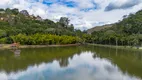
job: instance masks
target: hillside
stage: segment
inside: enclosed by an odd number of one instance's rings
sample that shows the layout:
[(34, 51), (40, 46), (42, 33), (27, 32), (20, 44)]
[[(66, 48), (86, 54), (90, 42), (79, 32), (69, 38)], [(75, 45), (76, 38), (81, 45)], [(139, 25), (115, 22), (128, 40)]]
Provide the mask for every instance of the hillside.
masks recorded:
[(106, 29), (112, 27), (112, 24), (108, 24), (110, 25), (97, 26), (87, 30), (87, 33), (90, 34), (95, 31), (100, 31), (104, 29)]
[(37, 33), (46, 33), (57, 34), (61, 35), (64, 34), (69, 35), (73, 35), (74, 33), (74, 27), (73, 25), (69, 25), (69, 21), (68, 18), (62, 17), (59, 22), (56, 23), (52, 21), (47, 19), (43, 20), (40, 16), (29, 15), (29, 13), (25, 10), (23, 10), (19, 12), (19, 10), (17, 9), (10, 9), (12, 10), (8, 9), (4, 10), (5, 9), (0, 9), (0, 32), (1, 30), (8, 35), (15, 35), (21, 33), (28, 34), (26, 35)]
[[(73, 24), (69, 24), (69, 19), (65, 17), (61, 17), (59, 21), (57, 22), (56, 23), (48, 19), (43, 19), (39, 16), (29, 15), (29, 13), (25, 10), (20, 11), (17, 9), (12, 9), (6, 8), (8, 9), (0, 9), (0, 43), (8, 43), (19, 42), (23, 44), (61, 44), (59, 43), (66, 44), (77, 43), (77, 39), (79, 39), (75, 37), (78, 37), (82, 35), (82, 32), (79, 30), (75, 30)], [(64, 40), (65, 39), (67, 40)]]
[[(118, 22), (119, 23), (112, 24), (112, 27), (104, 26), (100, 27), (96, 27), (87, 31), (90, 33), (92, 33), (91, 38), (93, 43), (100, 44), (118, 45), (122, 45), (137, 46), (141, 46), (142, 44), (142, 10), (138, 11), (137, 13), (128, 15), (126, 17), (126, 15), (124, 16), (122, 21)], [(109, 28), (106, 28), (107, 27)]]

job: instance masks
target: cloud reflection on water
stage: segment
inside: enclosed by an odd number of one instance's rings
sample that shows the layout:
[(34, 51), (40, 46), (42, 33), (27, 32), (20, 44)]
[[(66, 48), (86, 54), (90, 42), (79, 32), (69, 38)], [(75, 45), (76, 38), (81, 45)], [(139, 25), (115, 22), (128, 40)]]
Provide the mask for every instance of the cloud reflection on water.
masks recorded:
[(74, 57), (68, 59), (68, 65), (63, 67), (62, 68), (59, 62), (60, 61), (55, 60), (51, 63), (43, 63), (39, 65), (29, 66), (25, 71), (21, 71), (17, 72), (16, 73), (12, 72), (9, 74), (7, 74), (3, 71), (0, 72), (0, 80), (9, 80), (13, 79), (20, 80), (140, 80), (140, 79), (134, 76), (130, 76), (129, 74), (125, 73), (122, 72), (117, 66), (117, 65), (112, 64), (111, 61), (108, 60), (103, 58), (95, 57), (94, 59), (94, 54), (90, 52), (83, 52), (82, 54), (78, 55), (77, 54), (73, 56)]

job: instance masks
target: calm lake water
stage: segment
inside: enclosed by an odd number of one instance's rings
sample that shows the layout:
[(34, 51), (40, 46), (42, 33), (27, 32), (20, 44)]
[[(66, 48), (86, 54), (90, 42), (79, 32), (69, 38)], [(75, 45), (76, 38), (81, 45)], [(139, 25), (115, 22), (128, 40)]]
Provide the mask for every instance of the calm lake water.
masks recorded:
[(142, 80), (142, 51), (135, 51), (118, 49), (114, 49), (102, 47), (88, 46), (77, 46), (75, 47), (57, 47), (41, 48), (27, 49), (15, 50), (17, 51), (11, 50), (1, 50), (0, 53), (0, 80)]

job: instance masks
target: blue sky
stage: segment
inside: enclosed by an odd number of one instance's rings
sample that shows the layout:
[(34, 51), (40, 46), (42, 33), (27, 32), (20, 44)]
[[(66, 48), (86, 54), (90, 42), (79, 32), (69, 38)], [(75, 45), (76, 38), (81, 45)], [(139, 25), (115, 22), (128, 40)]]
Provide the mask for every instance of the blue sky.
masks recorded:
[(101, 25), (114, 23), (122, 19), (123, 16), (128, 14), (137, 12), (137, 11), (142, 9), (142, 0), (2, 0), (0, 3), (0, 8), (17, 8), (20, 10), (26, 10), (31, 14), (38, 15), (45, 19), (47, 18), (56, 22), (57, 21), (61, 18), (59, 17), (68, 17), (71, 21), (69, 22), (75, 24), (75, 28), (83, 30), (84, 29), (92, 28), (92, 27)]
[(61, 5), (64, 5), (68, 7), (76, 7), (78, 5), (73, 1), (62, 1), (58, 0), (54, 1), (55, 0), (51, 1), (51, 0), (46, 1), (48, 0), (43, 0), (43, 4), (45, 4), (49, 6), (55, 3), (57, 3)]

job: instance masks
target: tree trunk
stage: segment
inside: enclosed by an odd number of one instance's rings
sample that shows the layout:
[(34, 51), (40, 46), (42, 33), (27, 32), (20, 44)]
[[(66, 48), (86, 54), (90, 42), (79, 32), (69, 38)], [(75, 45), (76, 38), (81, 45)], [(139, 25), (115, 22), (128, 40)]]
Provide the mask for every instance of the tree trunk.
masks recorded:
[(109, 46), (110, 44), (110, 37), (109, 39)]
[(118, 44), (118, 40), (116, 38), (116, 47)]

